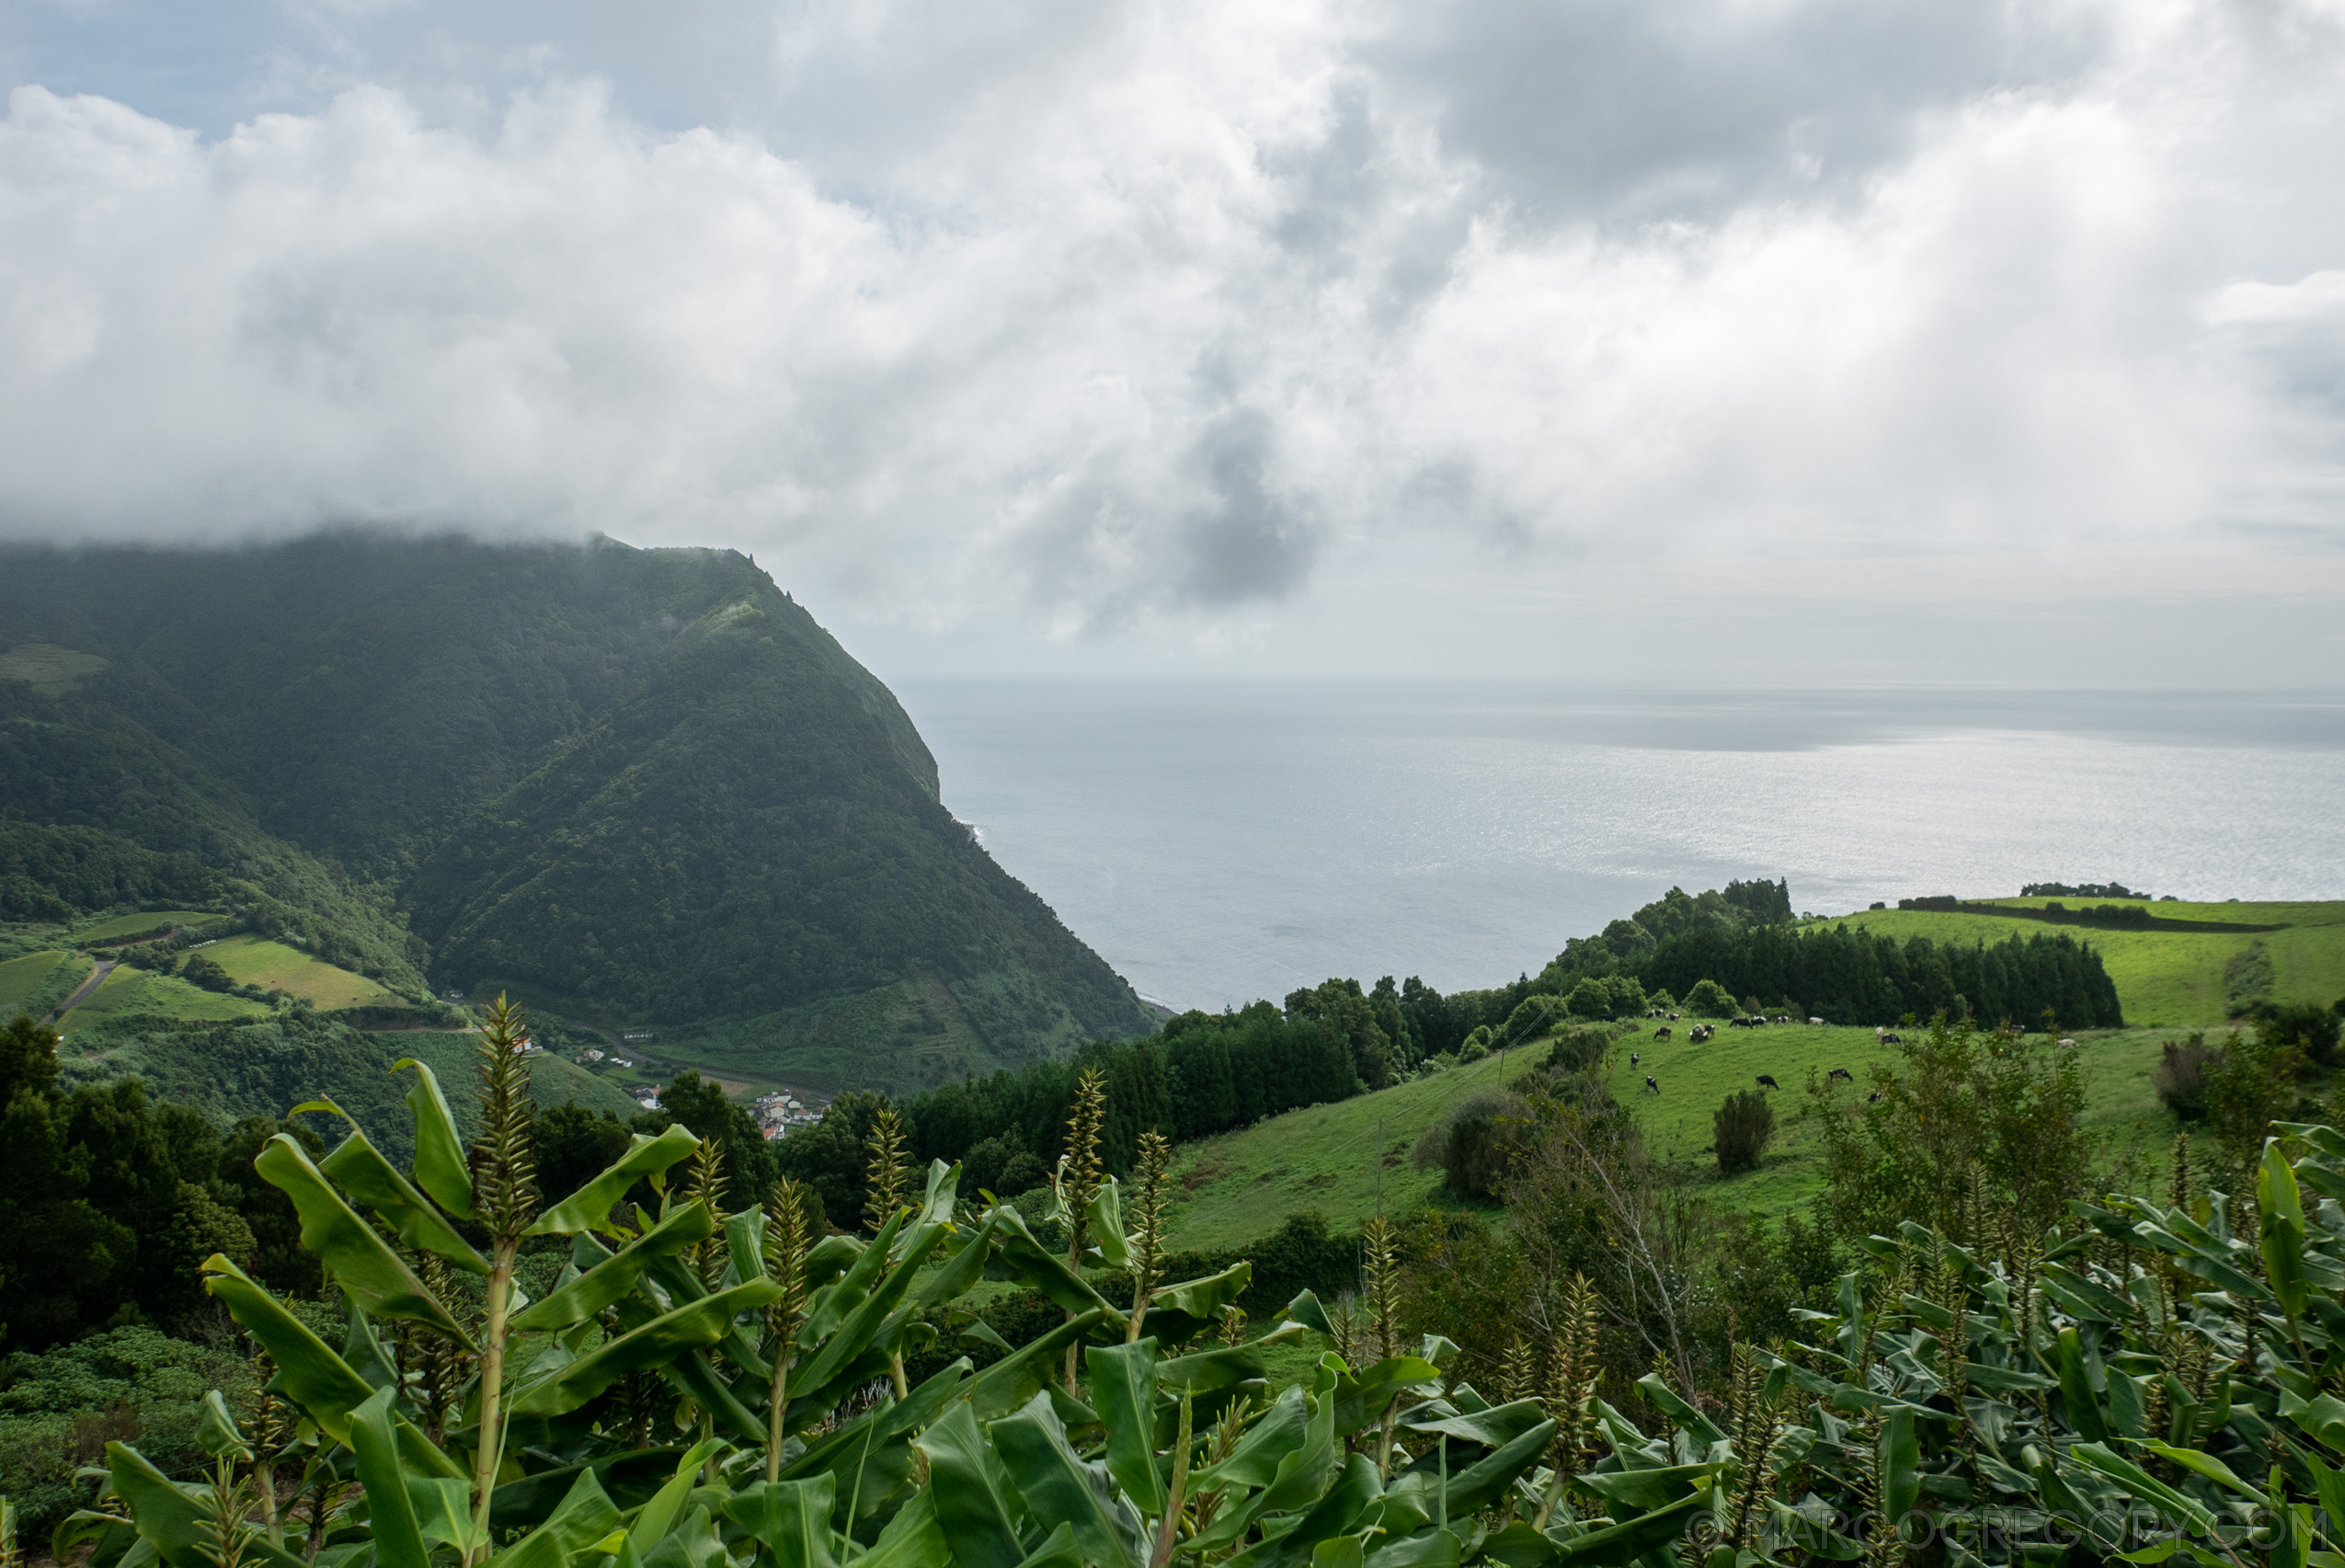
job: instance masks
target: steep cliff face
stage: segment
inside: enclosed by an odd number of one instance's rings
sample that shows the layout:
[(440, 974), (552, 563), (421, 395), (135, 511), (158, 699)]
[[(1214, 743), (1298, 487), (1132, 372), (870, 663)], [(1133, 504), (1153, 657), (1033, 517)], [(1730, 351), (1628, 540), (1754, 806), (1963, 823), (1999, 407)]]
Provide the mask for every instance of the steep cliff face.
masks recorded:
[(317, 925), (440, 986), (513, 985), (597, 1015), (701, 1025), (727, 1020), (729, 1049), (754, 1052), (760, 1029), (771, 1048), (876, 1058), (870, 1081), (917, 1082), (1147, 1027), (1147, 1015), (1126, 984), (970, 839), (939, 803), (935, 762), (895, 697), (749, 561), (730, 552), (325, 535), (280, 546), (214, 552), (10, 550), (1, 555), (0, 648), (62, 648), (18, 661), (44, 681), (0, 680), (17, 738), (7, 803), (23, 832), (71, 824), (142, 852), (191, 855), (210, 868), (280, 860), (280, 881), (312, 884)]

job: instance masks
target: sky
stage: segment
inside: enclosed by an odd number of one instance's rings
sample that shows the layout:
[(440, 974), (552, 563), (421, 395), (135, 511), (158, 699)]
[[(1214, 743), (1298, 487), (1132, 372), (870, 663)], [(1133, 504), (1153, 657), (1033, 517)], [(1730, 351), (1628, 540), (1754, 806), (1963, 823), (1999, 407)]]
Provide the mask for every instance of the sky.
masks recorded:
[(722, 545), (749, 553), (881, 674), (1442, 674), (1747, 685), (1910, 681), (2339, 688), (2345, 673), (2345, 0), (798, 0), (795, 3), (366, 0), (5, 0), (0, 25), (0, 538), (222, 542), (345, 525)]

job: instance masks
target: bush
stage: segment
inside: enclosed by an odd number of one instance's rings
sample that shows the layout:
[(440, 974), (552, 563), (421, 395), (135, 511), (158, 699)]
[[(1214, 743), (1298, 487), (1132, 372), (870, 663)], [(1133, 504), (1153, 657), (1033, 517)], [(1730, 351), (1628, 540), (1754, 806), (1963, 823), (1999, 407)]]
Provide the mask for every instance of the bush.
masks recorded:
[(1744, 997), (1738, 1005), (1742, 1014), (1748, 1016), (1763, 1016), (1767, 1010), (1756, 995)]
[(1481, 1060), (1490, 1054), (1491, 1031), (1487, 1025), (1479, 1025), (1467, 1036), (1457, 1054), (1457, 1060), (1461, 1064)]
[(1498, 1089), (1484, 1089), (1467, 1094), (1422, 1136), (1413, 1159), (1420, 1169), (1441, 1168), (1449, 1189), (1457, 1193), (1483, 1198), (1494, 1196), (1519, 1153), (1529, 1145), (1534, 1126), (1527, 1105), (1519, 1098)]
[(2345, 1029), (2345, 1021), (2334, 1010), (2313, 1003), (2287, 1003), (2271, 1007), (2263, 1013), (2258, 1028), (2269, 1045), (2299, 1048), (2315, 1064), (2328, 1068), (2337, 1063), (2341, 1029)]
[(15, 1354), (0, 1364), (0, 1488), (20, 1509), (20, 1530), (42, 1536), (87, 1495), (74, 1481), (76, 1466), (103, 1462), (106, 1441), (136, 1441), (143, 1454), (169, 1471), (201, 1459), (196, 1437), (203, 1391), (219, 1387), (234, 1398), (251, 1383), (245, 1358), (169, 1337), (150, 1328), (133, 1327), (104, 1332), (40, 1355)]
[(1678, 1010), (1678, 1003), (1666, 989), (1661, 989), (1649, 993), (1646, 999), (1648, 1008), (1654, 1009), (1666, 1013)]
[(1642, 1016), (1648, 1006), (1642, 986), (1631, 976), (1617, 975), (1584, 979), (1563, 998), (1563, 1006), (1573, 1017), (1607, 1019)]
[(1729, 1176), (1756, 1168), (1771, 1137), (1774, 1118), (1771, 1105), (1764, 1093), (1756, 1089), (1731, 1093), (1714, 1115), (1714, 1149), (1722, 1175)]
[(1683, 1011), (1697, 1017), (1722, 1018), (1733, 1015), (1736, 1007), (1734, 1000), (1725, 989), (1712, 980), (1705, 979), (1698, 982), (1687, 993)]
[(2202, 1035), (2193, 1034), (2186, 1042), (2163, 1044), (2161, 1059), (2152, 1072), (2153, 1086), (2160, 1102), (2177, 1116), (2186, 1120), (2202, 1119), (2206, 1114), (2206, 1067), (2220, 1055), (2220, 1048), (2207, 1045)]
[(1509, 1044), (1541, 1036), (1562, 1019), (1565, 1005), (1561, 999), (1552, 995), (1539, 994), (1526, 998), (1510, 1014), (1498, 1033)]
[(236, 982), (210, 956), (199, 954), (188, 957), (182, 967), (182, 977), (203, 990), (223, 993), (236, 989)]

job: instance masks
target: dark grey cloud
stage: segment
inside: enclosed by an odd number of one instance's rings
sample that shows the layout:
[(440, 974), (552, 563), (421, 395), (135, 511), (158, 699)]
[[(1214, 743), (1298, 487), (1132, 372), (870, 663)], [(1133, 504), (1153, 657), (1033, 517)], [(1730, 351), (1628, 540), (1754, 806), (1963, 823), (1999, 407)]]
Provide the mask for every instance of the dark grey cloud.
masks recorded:
[(1390, 31), (1360, 52), (1381, 77), (1437, 117), (1446, 145), (1487, 170), (1496, 190), (1532, 221), (1709, 219), (1745, 204), (1846, 190), (1910, 155), (1924, 125), (1983, 93), (2065, 84), (2105, 54), (2109, 29), (2091, 7), (1952, 0), (1784, 0), (1777, 5), (1722, 0), (1461, 0), (1461, 4), (1397, 7)]

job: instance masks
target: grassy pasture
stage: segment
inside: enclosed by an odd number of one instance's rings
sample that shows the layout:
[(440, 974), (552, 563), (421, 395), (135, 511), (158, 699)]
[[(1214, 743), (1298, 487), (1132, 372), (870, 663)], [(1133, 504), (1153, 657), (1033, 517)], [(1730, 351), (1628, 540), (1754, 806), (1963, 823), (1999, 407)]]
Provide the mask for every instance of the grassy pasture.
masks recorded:
[(161, 933), (180, 925), (193, 925), (223, 918), (216, 913), (187, 910), (134, 912), (111, 918), (74, 932), (74, 941), (86, 944), (112, 943)]
[(26, 643), (0, 654), (0, 679), (28, 681), (40, 695), (56, 696), (74, 690), (83, 680), (106, 669), (109, 659), (51, 644)]
[(340, 969), (288, 945), (251, 934), (241, 934), (207, 944), (199, 949), (239, 983), (277, 990), (306, 999), (322, 1011), (351, 1007), (394, 999), (394, 993), (372, 979)]
[[(1182, 1146), (1176, 1155), (1171, 1244), (1186, 1250), (1239, 1247), (1258, 1240), (1297, 1210), (1318, 1209), (1339, 1230), (1353, 1230), (1376, 1209), (1379, 1136), (1385, 1154), (1381, 1188), (1387, 1214), (1402, 1214), (1423, 1203), (1440, 1185), (1440, 1173), (1416, 1170), (1410, 1157), (1419, 1137), (1459, 1095), (1502, 1082), (1502, 1058), (1493, 1058), (1370, 1094), (1287, 1113), (1240, 1129)], [(1503, 1063), (1505, 1078), (1516, 1077), (1545, 1059), (1545, 1044), (1508, 1053)]]
[(207, 991), (176, 977), (158, 974), (124, 965), (115, 967), (92, 995), (60, 1020), (60, 1033), (65, 1035), (109, 1018), (140, 1016), (201, 1021), (224, 1021), (269, 1016), (271, 1008), (246, 998)]
[[(2130, 1024), (2212, 1028), (2225, 1023), (2225, 965), (2260, 939), (2274, 967), (2276, 1001), (2328, 1002), (2345, 996), (2345, 901), (2312, 903), (2160, 903), (2148, 906), (2156, 917), (2286, 927), (2267, 933), (2170, 933), (2059, 925), (2033, 920), (1927, 910), (1869, 910), (1845, 916), (1847, 923), (1904, 940), (1919, 935), (1942, 944), (2000, 942), (2008, 937), (2065, 933), (2097, 948), (2117, 987)], [(2000, 905), (2040, 908), (2050, 899), (1993, 900)]]
[(43, 950), (0, 962), (0, 1016), (11, 1016), (38, 999), (42, 1012), (67, 993), (90, 973), (91, 961), (78, 954), (59, 950)]

